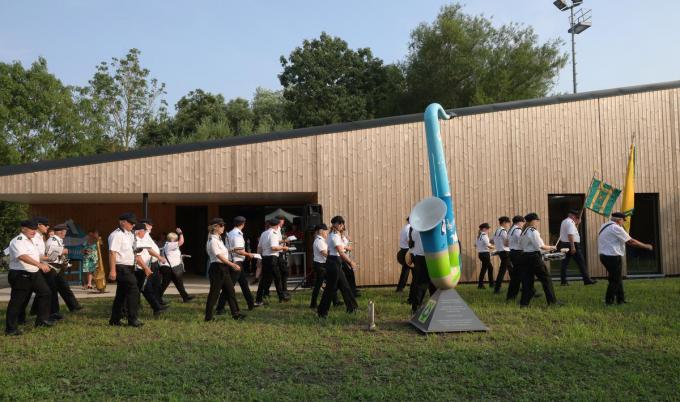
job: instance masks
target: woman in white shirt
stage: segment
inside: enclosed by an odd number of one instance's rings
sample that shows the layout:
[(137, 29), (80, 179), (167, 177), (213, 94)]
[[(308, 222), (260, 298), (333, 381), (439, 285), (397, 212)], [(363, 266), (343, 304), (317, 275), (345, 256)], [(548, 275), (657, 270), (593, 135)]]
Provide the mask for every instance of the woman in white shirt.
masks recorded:
[(332, 228), (327, 240), (328, 246), (328, 255), (326, 261), (326, 285), (317, 312), (320, 318), (326, 318), (329, 310), (332, 299), (338, 290), (342, 293), (346, 308), (348, 313), (352, 313), (359, 307), (346, 279), (341, 266), (343, 261), (347, 263), (353, 268), (355, 264), (347, 255), (345, 251), (345, 247), (342, 241), (341, 233), (345, 223), (341, 216), (336, 216), (331, 220)]
[(491, 226), (487, 223), (483, 223), (479, 225), (479, 230), (476, 242), (476, 246), (479, 260), (481, 261), (481, 268), (478, 281), (478, 289), (485, 289), (484, 282), (485, 275), (488, 273), (488, 279), (490, 288), (494, 287), (493, 267), (490, 256), (490, 252), (493, 248), (488, 235)]
[(183, 283), (183, 274), (185, 270), (182, 259), (180, 247), (184, 244), (184, 237), (181, 229), (177, 227), (176, 232), (167, 233), (166, 241), (162, 249), (162, 253), (165, 257), (167, 262), (160, 267), (164, 272), (162, 279), (160, 293), (161, 291), (161, 298), (172, 281), (185, 303), (196, 297), (188, 294)]
[(220, 291), (226, 293), (228, 302), (233, 319), (238, 320), (243, 320), (246, 316), (240, 313), (235, 294), (234, 285), (231, 276), (230, 269), (236, 270), (240, 270), (240, 267), (229, 259), (229, 252), (221, 238), (225, 228), (225, 222), (220, 218), (215, 218), (210, 221), (208, 229), (209, 233), (206, 248), (210, 263), (209, 272), (210, 288), (207, 300), (205, 315), (205, 321), (210, 321), (214, 320), (214, 308), (220, 295)]
[(318, 307), (317, 302), (321, 287), (326, 277), (326, 262), (328, 254), (328, 244), (327, 246), (328, 226), (323, 223), (315, 227), (315, 238), (313, 244), (313, 265), (315, 280), (311, 299), (310, 308), (315, 309)]

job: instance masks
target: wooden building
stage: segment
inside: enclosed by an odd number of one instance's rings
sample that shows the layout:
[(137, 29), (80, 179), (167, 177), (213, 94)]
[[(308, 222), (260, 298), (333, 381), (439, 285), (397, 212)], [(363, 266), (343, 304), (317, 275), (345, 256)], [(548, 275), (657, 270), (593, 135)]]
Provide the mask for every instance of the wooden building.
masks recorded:
[[(262, 225), (261, 215), (278, 206), (303, 216), (306, 204), (321, 204), (324, 223), (337, 214), (346, 218), (359, 266), (357, 277), (359, 285), (396, 284), (400, 270), (395, 260), (398, 233), (414, 204), (431, 194), (422, 114), (398, 117), (226, 139), (0, 168), (0, 200), (29, 203), (34, 214), (45, 215), (55, 222), (71, 218), (82, 228), (98, 228), (104, 238), (116, 225), (117, 214), (129, 210), (143, 215), (143, 195), (148, 194), (148, 212), (157, 224), (154, 231), (163, 233), (183, 225), (194, 254), (201, 254), (208, 219), (220, 215), (227, 219), (242, 213), (249, 218), (248, 226), (256, 233)], [(539, 230), (552, 242), (568, 208), (580, 206), (594, 172), (616, 186), (623, 186), (628, 151), (634, 134), (638, 148), (635, 215), (632, 234), (657, 246), (655, 253), (629, 253), (628, 274), (680, 274), (680, 202), (680, 81), (665, 83), (450, 110), (458, 116), (441, 124), (459, 234), (463, 248), (463, 281), (474, 281), (480, 268), (473, 248), (479, 222), (494, 224), (498, 216), (537, 212), (542, 218)], [(589, 267), (594, 276), (607, 275), (597, 259), (597, 233), (604, 218), (587, 211), (583, 232)]]

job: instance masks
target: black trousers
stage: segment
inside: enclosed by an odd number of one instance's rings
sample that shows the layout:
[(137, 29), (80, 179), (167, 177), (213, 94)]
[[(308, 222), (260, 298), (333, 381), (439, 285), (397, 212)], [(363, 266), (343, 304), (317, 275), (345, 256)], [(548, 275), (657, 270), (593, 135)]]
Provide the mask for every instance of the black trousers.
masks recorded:
[(478, 253), (478, 257), (482, 263), (478, 282), (478, 286), (481, 287), (484, 285), (484, 276), (488, 273), (489, 286), (492, 287), (494, 286), (493, 267), (490, 256), (490, 252), (482, 252)]
[(612, 304), (616, 301), (618, 303), (624, 303), (625, 299), (623, 286), (622, 269), (622, 256), (609, 256), (600, 254), (599, 258), (601, 262), (605, 267), (608, 273), (608, 281), (609, 283), (606, 291), (605, 300), (606, 304)]
[(221, 292), (226, 294), (226, 298), (228, 302), (232, 316), (233, 316), (239, 313), (239, 309), (235, 294), (234, 287), (229, 267), (224, 264), (215, 262), (210, 264), (209, 271), (210, 288), (207, 300), (205, 314), (205, 319), (210, 321), (213, 317), (213, 309), (218, 300)]
[(507, 293), (506, 300), (514, 300), (517, 296), (520, 290), (521, 284), (522, 283), (521, 266), (522, 250), (510, 250), (509, 254), (510, 262), (508, 269), (510, 280)]
[(288, 278), (290, 273), (290, 269), (288, 263), (288, 259), (291, 256), (289, 255), (285, 257), (279, 257), (277, 263), (280, 276), (279, 280), (281, 285), (281, 290), (286, 294), (288, 290)]
[(426, 292), (429, 290), (430, 296), (434, 294), (436, 288), (432, 283), (430, 279), (426, 264), (425, 256), (415, 255), (413, 257), (414, 264), (413, 275), (413, 281), (411, 287), (413, 291), (410, 297), (413, 312), (417, 311), (423, 303)]
[[(59, 296), (61, 296), (70, 312), (73, 311), (80, 307), (80, 305), (65, 278), (65, 266), (58, 264), (51, 264), (61, 268), (59, 272), (51, 270), (46, 273), (41, 273), (44, 277), (51, 291), (50, 304), (50, 314), (56, 314), (60, 312)], [(33, 315), (37, 314), (37, 308), (35, 298), (31, 310), (31, 314)]]
[(397, 286), (396, 290), (397, 292), (402, 291), (405, 287), (408, 281), (409, 274), (411, 273), (411, 269), (405, 262), (405, 257), (409, 249), (400, 249), (397, 255), (397, 260), (401, 266), (401, 272)]
[(150, 268), (152, 272), (152, 276), (146, 281), (150, 283), (153, 293), (154, 297), (159, 303), (161, 300), (161, 293), (162, 283), (161, 268), (159, 262), (155, 262), (150, 264), (149, 268)]
[[(154, 312), (161, 310), (161, 306), (159, 300), (157, 297), (158, 293), (154, 284), (154, 276), (158, 277), (156, 274), (152, 274), (150, 277), (146, 278), (145, 272), (142, 270), (135, 270), (134, 274), (136, 278), (138, 286), (139, 291), (144, 297), (147, 301), (151, 307)], [(140, 299), (139, 293), (137, 298)]]
[(328, 256), (326, 264), (326, 286), (323, 292), (320, 303), (318, 307), (317, 312), (320, 317), (326, 317), (332, 301), (338, 290), (341, 292), (348, 312), (352, 312), (358, 308), (358, 304), (349, 286), (342, 269), (342, 261), (340, 257), (336, 256)]
[(358, 290), (356, 284), (356, 279), (354, 270), (352, 269), (350, 265), (343, 261), (342, 264), (342, 269), (344, 274), (346, 278), (351, 291), (354, 295), (356, 298), (358, 295)]
[(25, 310), (27, 303), (33, 291), (36, 295), (35, 300), (37, 312), (36, 324), (49, 319), (50, 311), (50, 302), (51, 292), (45, 280), (45, 276), (38, 272), (34, 273), (21, 270), (10, 270), (8, 274), (8, 280), (11, 287), (10, 300), (7, 307), (6, 318), (6, 332), (17, 330), (21, 310), (23, 309), (25, 317)]
[[(569, 262), (573, 258), (577, 265), (582, 277), (583, 283), (589, 283), (592, 281), (589, 275), (585, 259), (583, 255), (582, 250), (580, 243), (574, 243), (576, 251), (573, 255), (569, 252), (566, 253), (566, 258), (562, 260), (560, 273), (561, 283), (567, 283), (567, 270)], [(571, 243), (565, 242), (559, 242), (558, 249), (565, 248), (570, 248)]]
[(176, 267), (174, 269), (169, 266), (161, 266), (159, 271), (161, 279), (160, 300), (172, 281), (184, 301), (187, 301), (189, 296), (185, 288), (183, 281), (183, 267), (181, 270)]
[[(246, 301), (248, 308), (251, 309), (254, 307), (254, 301), (253, 296), (250, 290), (249, 285), (247, 278), (246, 266), (245, 261), (234, 262), (242, 269), (240, 271), (230, 270), (231, 279), (234, 286), (238, 283), (242, 291), (244, 297)], [(217, 311), (224, 311), (227, 302), (228, 294), (223, 291), (220, 295), (219, 300), (217, 306)]]
[(502, 283), (506, 273), (509, 269), (512, 264), (510, 258), (510, 251), (498, 251), (498, 255), (500, 259), (500, 265), (498, 275), (496, 279), (495, 286), (495, 292), (499, 292), (502, 286)]
[(128, 323), (137, 320), (140, 296), (139, 295), (139, 286), (137, 278), (135, 275), (133, 266), (116, 265), (116, 280), (117, 286), (112, 308), (112, 312), (110, 321), (114, 323), (118, 323), (122, 317), (123, 313), (123, 305), (125, 305)]
[(550, 273), (542, 258), (541, 253), (537, 251), (538, 252), (523, 253), (521, 266), (524, 268), (522, 274), (523, 275), (520, 305), (524, 306), (528, 306), (535, 292), (533, 288), (535, 276), (542, 284), (548, 305), (557, 302)]
[(268, 290), (273, 282), (275, 286), (277, 294), (280, 300), (285, 298), (281, 285), (281, 277), (278, 264), (278, 256), (263, 256), (262, 261), (262, 277), (258, 286), (256, 297), (256, 302), (262, 302), (262, 300), (266, 290)]
[[(326, 279), (326, 263), (321, 263), (314, 261), (313, 265), (315, 282), (314, 283), (310, 305), (311, 308), (317, 308), (319, 304), (317, 303), (321, 287)], [(338, 306), (339, 302), (337, 292), (333, 296), (332, 304)]]

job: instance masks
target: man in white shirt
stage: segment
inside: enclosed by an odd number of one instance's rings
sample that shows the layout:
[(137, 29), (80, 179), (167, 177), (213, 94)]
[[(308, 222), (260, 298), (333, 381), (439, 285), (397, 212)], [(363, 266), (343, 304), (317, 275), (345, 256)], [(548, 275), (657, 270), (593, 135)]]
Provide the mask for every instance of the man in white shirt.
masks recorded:
[(500, 265), (494, 288), (494, 295), (499, 293), (506, 273), (511, 265), (509, 253), (510, 252), (508, 231), (511, 225), (511, 219), (506, 216), (502, 216), (498, 219), (499, 225), (494, 234), (493, 242), (500, 260)]
[[(47, 262), (45, 242), (45, 235), (47, 235), (49, 231), (49, 220), (45, 217), (39, 216), (32, 219), (37, 225), (37, 229), (34, 235), (31, 239), (38, 250), (41, 263), (42, 262)], [(29, 299), (27, 299), (19, 315), (18, 319), (20, 324), (26, 323), (26, 308), (28, 307)], [(51, 270), (46, 273), (40, 272), (40, 275), (44, 275), (46, 281), (51, 290), (54, 288), (54, 282)], [(33, 315), (37, 314), (35, 300), (30, 310), (30, 314)]]
[(521, 268), (523, 277), (520, 307), (528, 307), (530, 301), (533, 297), (533, 290), (534, 276), (540, 281), (543, 287), (548, 305), (557, 304), (563, 304), (557, 301), (554, 291), (550, 274), (543, 260), (541, 251), (552, 251), (556, 248), (544, 244), (537, 229), (536, 229), (540, 219), (536, 213), (530, 213), (525, 216), (526, 223), (520, 238), (520, 245), (523, 251)]
[(147, 251), (150, 257), (148, 265), (152, 272), (152, 275), (149, 279), (154, 296), (160, 305), (168, 305), (162, 298), (162, 276), (160, 270), (160, 264), (166, 264), (167, 262), (166, 258), (160, 254), (160, 249), (158, 245), (151, 236), (151, 234), (153, 227), (153, 221), (149, 218), (144, 218), (139, 221), (139, 223), (144, 224), (146, 229), (144, 239), (145, 244), (149, 247)]
[(409, 249), (410, 237), (409, 235), (412, 230), (408, 216), (406, 219), (406, 224), (402, 228), (399, 235), (399, 250), (397, 254), (397, 260), (401, 266), (401, 272), (397, 286), (396, 292), (402, 292), (408, 281), (409, 274), (411, 271), (411, 269), (405, 260), (406, 255)]
[(59, 302), (58, 297), (60, 294), (70, 312), (81, 310), (82, 307), (77, 300), (65, 278), (65, 271), (68, 267), (63, 263), (64, 257), (62, 256), (68, 255), (68, 249), (65, 248), (64, 241), (68, 228), (66, 224), (58, 224), (53, 227), (54, 235), (49, 238), (45, 244), (46, 248), (46, 256), (50, 265), (51, 264), (60, 271), (51, 270), (48, 275), (52, 277), (53, 284), (51, 300), (51, 318), (56, 319), (62, 319), (63, 317), (59, 312)]
[(328, 230), (328, 226), (322, 223), (315, 227), (315, 238), (313, 244), (313, 264), (315, 280), (310, 304), (310, 308), (314, 309), (318, 308), (318, 298), (321, 287), (326, 277), (326, 262), (328, 254), (328, 246), (327, 242)]
[(160, 255), (153, 250), (157, 246), (148, 234), (147, 225), (141, 221), (133, 227), (134, 238), (133, 247), (135, 251), (136, 260), (135, 269), (135, 275), (140, 293), (142, 294), (149, 304), (155, 317), (160, 316), (168, 307), (159, 302), (157, 295), (161, 291), (157, 291), (154, 284), (154, 272), (151, 267), (153, 258), (152, 253), (155, 253), (157, 257)]
[(8, 278), (11, 288), (10, 298), (6, 314), (6, 325), (5, 334), (11, 336), (22, 335), (18, 328), (19, 318), (21, 310), (25, 311), (25, 307), (32, 292), (36, 292), (36, 305), (37, 311), (36, 326), (53, 326), (55, 322), (49, 319), (50, 309), (50, 299), (51, 293), (44, 277), (40, 272), (46, 273), (51, 269), (40, 260), (40, 254), (32, 239), (36, 235), (37, 223), (31, 220), (21, 221), (21, 233), (12, 240), (9, 247), (10, 257)]
[(508, 268), (510, 279), (506, 300), (514, 300), (518, 295), (522, 281), (521, 268), (523, 252), (520, 243), (521, 234), (525, 223), (524, 217), (520, 215), (515, 215), (512, 220), (513, 225), (508, 232), (508, 239), (509, 255), (511, 263), (510, 267)]
[(139, 327), (143, 325), (137, 318), (140, 295), (137, 279), (134, 272), (135, 264), (140, 257), (135, 255), (134, 248), (134, 236), (132, 230), (137, 221), (135, 215), (131, 213), (125, 213), (119, 216), (119, 227), (108, 236), (109, 264), (110, 270), (109, 279), (117, 283), (116, 293), (113, 301), (112, 312), (109, 324), (115, 326), (120, 326), (123, 313), (123, 304), (127, 305), (126, 310), (128, 325), (134, 327)]
[[(245, 258), (253, 258), (254, 254), (247, 252), (245, 248), (245, 240), (242, 232), (245, 226), (246, 218), (242, 216), (236, 216), (233, 220), (233, 229), (226, 234), (225, 241), (225, 245), (229, 251), (232, 261), (241, 268), (239, 271), (231, 271), (232, 282), (235, 286), (238, 282), (248, 306), (248, 310), (253, 310), (254, 308), (262, 305), (262, 303), (255, 303), (251, 292), (249, 286), (246, 269)], [(219, 299), (216, 311), (216, 315), (222, 315), (226, 313), (227, 294), (222, 292)]]
[(622, 260), (625, 255), (625, 246), (627, 245), (651, 251), (653, 247), (652, 245), (643, 243), (633, 238), (627, 233), (623, 227), (623, 223), (627, 217), (622, 212), (616, 212), (611, 215), (611, 221), (603, 224), (599, 231), (598, 240), (598, 251), (601, 263), (604, 265), (608, 273), (608, 285), (605, 297), (605, 302), (607, 305), (627, 303), (624, 294), (622, 276)]
[(568, 216), (562, 222), (560, 228), (560, 235), (558, 249), (567, 248), (570, 250), (566, 253), (566, 258), (562, 260), (560, 274), (562, 286), (568, 286), (567, 275), (567, 271), (570, 260), (573, 258), (577, 265), (585, 285), (592, 285), (598, 282), (590, 278), (580, 242), (580, 236), (578, 231), (578, 227), (581, 217), (580, 211), (574, 210), (570, 210)]
[(275, 217), (270, 220), (270, 228), (266, 230), (261, 237), (259, 246), (262, 250), (262, 278), (259, 284), (256, 299), (256, 303), (263, 303), (264, 292), (274, 283), (278, 297), (280, 302), (286, 302), (290, 301), (290, 297), (284, 294), (281, 284), (280, 272), (278, 268), (278, 262), (279, 252), (288, 250), (287, 246), (281, 244), (281, 240), (280, 229), (281, 221)]

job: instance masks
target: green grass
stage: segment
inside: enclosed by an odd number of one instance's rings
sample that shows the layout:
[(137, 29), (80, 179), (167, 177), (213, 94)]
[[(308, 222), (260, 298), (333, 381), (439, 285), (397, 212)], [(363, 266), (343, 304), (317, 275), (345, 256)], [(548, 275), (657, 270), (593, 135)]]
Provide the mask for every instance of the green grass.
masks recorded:
[[(603, 301), (606, 280), (589, 287), (574, 283), (569, 288), (556, 287), (558, 298), (568, 303), (564, 307), (546, 308), (544, 299), (536, 299), (528, 310), (504, 302), (502, 297), (464, 284), (457, 289), (483, 322), (492, 329), (487, 333), (421, 335), (408, 325), (409, 308), (392, 289), (364, 289), (361, 314), (348, 315), (341, 309), (332, 310), (327, 322), (319, 322), (308, 306), (309, 291), (297, 292), (290, 304), (273, 304), (250, 313), (245, 323), (225, 319), (207, 324), (202, 321), (205, 295), (186, 305), (173, 298), (171, 310), (163, 319), (153, 320), (146, 305), (141, 315), (146, 324), (142, 329), (106, 326), (112, 300), (83, 300), (86, 311), (71, 315), (55, 329), (34, 329), (27, 325), (22, 337), (0, 337), (0, 400), (112, 400), (469, 400), (677, 400), (680, 387), (680, 278), (673, 279), (625, 281), (626, 292), (632, 304), (605, 308)], [(377, 332), (366, 332), (364, 309), (369, 299), (376, 301)]]

